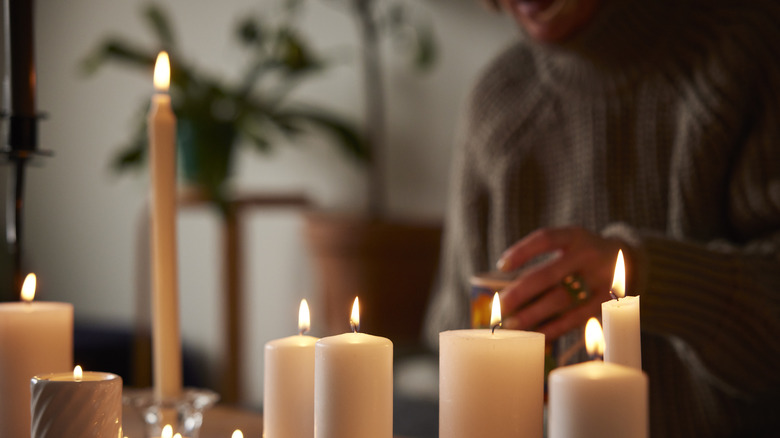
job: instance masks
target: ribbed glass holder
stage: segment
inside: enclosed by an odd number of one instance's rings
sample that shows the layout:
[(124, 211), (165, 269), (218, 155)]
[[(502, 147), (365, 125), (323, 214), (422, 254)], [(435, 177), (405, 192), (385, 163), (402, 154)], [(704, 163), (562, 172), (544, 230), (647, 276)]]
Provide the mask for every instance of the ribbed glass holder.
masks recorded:
[(167, 425), (171, 425), (174, 434), (178, 433), (187, 438), (199, 438), (200, 429), (202, 425), (204, 412), (215, 404), (219, 398), (218, 394), (207, 389), (197, 388), (185, 388), (179, 398), (158, 400), (151, 389), (125, 391), (122, 402), (126, 405), (136, 407), (144, 421), (145, 438), (161, 438), (163, 428)]

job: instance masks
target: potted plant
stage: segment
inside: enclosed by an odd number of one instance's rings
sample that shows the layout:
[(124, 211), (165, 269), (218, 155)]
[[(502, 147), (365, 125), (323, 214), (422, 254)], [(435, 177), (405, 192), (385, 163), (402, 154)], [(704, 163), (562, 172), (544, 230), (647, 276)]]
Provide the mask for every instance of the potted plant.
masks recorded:
[(417, 69), (425, 70), (434, 64), (436, 54), (433, 34), (424, 17), (416, 16), (411, 2), (404, 0), (333, 0), (338, 6), (347, 8), (354, 19), (359, 32), (363, 79), (365, 123), (365, 135), (368, 145), (368, 211), (363, 216), (324, 211), (314, 212), (307, 216), (306, 233), (319, 277), (329, 332), (344, 331), (347, 312), (356, 295), (361, 296), (361, 323), (367, 332), (390, 337), (400, 349), (416, 348), (427, 302), (437, 269), (441, 234), (441, 223), (393, 218), (387, 210), (384, 162), (386, 155), (385, 107), (381, 44), (383, 36), (399, 40)]
[[(171, 92), (173, 109), (178, 119), (177, 130), (180, 176), (184, 182), (195, 186), (224, 212), (235, 149), (239, 144), (249, 144), (262, 153), (276, 148), (278, 136), (292, 137), (315, 131), (328, 133), (344, 153), (360, 161), (367, 160), (366, 144), (352, 125), (345, 120), (325, 109), (291, 101), (288, 94), (306, 79), (323, 70), (328, 64), (324, 58), (316, 55), (296, 28), (295, 22), (301, 1), (286, 0), (276, 21), (265, 17), (249, 16), (236, 27), (236, 36), (249, 58), (240, 80), (228, 83), (188, 64), (185, 55), (179, 50), (170, 20), (164, 9), (154, 4), (146, 6), (142, 15), (158, 40), (153, 47), (141, 47), (121, 37), (113, 36), (103, 41), (83, 61), (84, 71), (91, 75), (108, 63), (120, 63), (151, 72), (158, 51), (167, 50), (172, 61)], [(112, 164), (119, 173), (143, 166), (146, 158), (147, 145), (145, 120), (149, 99), (145, 99), (140, 111), (136, 131), (130, 142), (121, 149)]]

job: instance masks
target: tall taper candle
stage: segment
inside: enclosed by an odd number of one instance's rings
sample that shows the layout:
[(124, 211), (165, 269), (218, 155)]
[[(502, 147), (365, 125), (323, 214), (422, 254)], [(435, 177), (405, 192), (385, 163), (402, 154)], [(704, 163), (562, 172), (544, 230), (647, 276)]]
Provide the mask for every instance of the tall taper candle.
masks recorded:
[(181, 393), (182, 381), (181, 344), (179, 320), (177, 270), (176, 215), (176, 119), (172, 110), (171, 99), (168, 90), (170, 82), (170, 66), (167, 52), (161, 52), (158, 56), (154, 72), (155, 93), (152, 98), (151, 108), (148, 117), (148, 126), (151, 186), (152, 264), (153, 283), (152, 290), (154, 389), (158, 399), (178, 398)]

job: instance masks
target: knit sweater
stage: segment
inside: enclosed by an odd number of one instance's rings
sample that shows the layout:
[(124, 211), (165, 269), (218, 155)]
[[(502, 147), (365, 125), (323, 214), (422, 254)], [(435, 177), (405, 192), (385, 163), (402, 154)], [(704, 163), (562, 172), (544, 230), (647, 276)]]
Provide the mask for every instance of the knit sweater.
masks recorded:
[(454, 163), (439, 286), (432, 299), (427, 320), (427, 338), (435, 345), (440, 330), (468, 327), (469, 279), (475, 273), (490, 270), (505, 249), (538, 227), (575, 225), (625, 241), (630, 294), (641, 294), (642, 357), (650, 383), (651, 436), (660, 437), (776, 436), (780, 431), (777, 412), (780, 395), (780, 143), (780, 5), (774, 0), (732, 2), (719, 0), (613, 0), (602, 6), (589, 27), (561, 45), (537, 44), (523, 36), (487, 67), (471, 94)]

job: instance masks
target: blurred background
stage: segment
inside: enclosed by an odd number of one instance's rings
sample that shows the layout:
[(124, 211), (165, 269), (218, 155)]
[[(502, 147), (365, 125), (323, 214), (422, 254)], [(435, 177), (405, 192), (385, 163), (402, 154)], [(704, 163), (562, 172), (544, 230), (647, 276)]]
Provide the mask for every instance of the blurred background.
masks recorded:
[[(119, 174), (109, 165), (136, 130), (138, 111), (151, 96), (151, 73), (116, 61), (87, 76), (81, 65), (109, 35), (119, 35), (140, 46), (154, 47), (155, 40), (142, 16), (145, 1), (37, 0), (35, 14), (38, 110), (49, 115), (39, 126), (39, 148), (53, 151), (54, 157), (37, 159), (27, 172), (25, 224), (24, 270), (38, 274), (38, 300), (73, 302), (78, 327), (115, 337), (131, 336), (148, 313), (143, 295), (148, 293), (148, 230), (145, 226), (148, 178), (145, 166), (134, 172)], [(386, 210), (389, 215), (441, 221), (445, 210), (449, 167), (459, 117), (471, 84), (484, 64), (516, 35), (515, 26), (506, 18), (485, 10), (477, 0), (418, 0), (406, 2), (428, 22), (436, 41), (436, 62), (427, 73), (411, 72), (405, 60), (392, 49), (383, 50), (383, 71), (386, 96)], [(241, 405), (259, 408), (262, 403), (264, 342), (297, 333), (297, 310), (300, 298), (308, 298), (312, 311), (312, 335), (329, 335), (317, 293), (318, 278), (303, 237), (304, 215), (299, 208), (245, 209), (242, 234), (243, 268), (237, 281), (244, 293), (240, 331), (243, 355), (237, 378), (242, 384)], [(222, 216), (212, 205), (182, 207), (178, 217), (181, 326), (191, 380), (218, 390), (225, 357), (224, 285)], [(236, 194), (302, 194), (317, 208), (363, 211), (371, 195), (366, 190), (366, 169), (314, 134), (280, 141), (268, 155), (247, 147), (238, 147), (231, 187)], [(347, 53), (346, 60), (310, 77), (293, 92), (296, 99), (329, 109), (363, 129), (366, 122), (356, 21), (338, 0), (303, 1), (296, 27), (317, 51)], [(173, 0), (156, 3), (168, 12), (181, 52), (192, 66), (226, 81), (236, 78), (248, 58), (235, 39), (237, 25), (249, 14), (275, 14), (281, 2), (239, 0), (209, 1)], [(8, 255), (2, 253), (2, 285), (10, 285)], [(6, 194), (10, 166), (0, 165), (0, 189)]]

